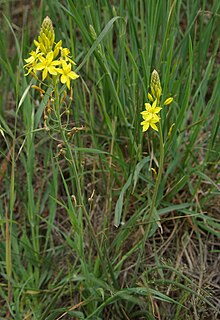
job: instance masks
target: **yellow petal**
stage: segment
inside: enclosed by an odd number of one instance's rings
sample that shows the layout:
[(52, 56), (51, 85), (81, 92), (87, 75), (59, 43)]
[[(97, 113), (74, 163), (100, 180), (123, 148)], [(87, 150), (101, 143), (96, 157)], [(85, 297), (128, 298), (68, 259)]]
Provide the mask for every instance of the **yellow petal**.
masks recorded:
[(152, 114), (145, 114), (144, 116), (143, 114), (143, 119), (146, 121), (148, 121), (152, 119)]
[(150, 103), (145, 103), (145, 108), (147, 111), (150, 107), (151, 109), (151, 107)]
[(148, 110), (147, 110), (143, 111), (139, 114), (145, 115), (150, 113), (149, 112)]
[(62, 40), (60, 40), (55, 46), (54, 50), (59, 49), (60, 49), (60, 48), (62, 45)]
[(64, 72), (63, 73), (63, 69), (59, 68), (56, 68), (56, 70), (59, 74), (63, 74)]
[(74, 65), (76, 65), (76, 63), (71, 59), (67, 56), (66, 55), (66, 60), (67, 60)]
[(41, 70), (45, 68), (45, 65), (43, 63), (39, 63), (35, 65), (34, 68), (36, 70)]
[(154, 115), (150, 121), (150, 122), (155, 123), (159, 122), (160, 119), (161, 118), (156, 115)]
[(73, 80), (78, 78), (80, 76), (73, 71), (72, 71), (68, 73), (68, 75), (72, 80), (73, 78)]
[(65, 73), (67, 71), (68, 67), (68, 66), (65, 60), (62, 60), (62, 67)]
[(49, 65), (52, 61), (54, 56), (53, 51), (50, 51), (46, 56), (47, 61), (48, 59), (48, 63)]
[(162, 108), (160, 107), (156, 107), (155, 109), (154, 107), (153, 113), (159, 113)]
[(33, 62), (34, 61), (34, 57), (30, 56), (32, 57), (30, 57), (26, 59), (24, 59), (26, 63), (27, 61), (27, 64), (29, 64)]
[(61, 83), (65, 84), (67, 82), (68, 78), (67, 76), (63, 74), (61, 77)]
[(56, 60), (55, 60), (51, 62), (51, 65), (56, 66), (56, 65), (60, 65), (60, 61)]
[(153, 123), (150, 124), (150, 125), (154, 130), (158, 131), (158, 130), (157, 126)]
[(46, 67), (43, 71), (42, 76), (42, 80), (43, 80), (47, 77), (48, 73), (48, 71)]
[(69, 90), (70, 88), (70, 81), (68, 77), (67, 80), (66, 84), (68, 88)]
[(149, 123), (147, 121), (143, 126), (143, 131), (142, 129), (143, 132), (147, 131), (149, 127)]
[(46, 59), (40, 55), (38, 57), (39, 59), (42, 63), (45, 62)]
[(48, 68), (49, 73), (53, 75), (57, 75), (57, 72), (55, 67), (51, 66), (49, 67)]
[(152, 105), (152, 108), (156, 108), (157, 102), (157, 98)]

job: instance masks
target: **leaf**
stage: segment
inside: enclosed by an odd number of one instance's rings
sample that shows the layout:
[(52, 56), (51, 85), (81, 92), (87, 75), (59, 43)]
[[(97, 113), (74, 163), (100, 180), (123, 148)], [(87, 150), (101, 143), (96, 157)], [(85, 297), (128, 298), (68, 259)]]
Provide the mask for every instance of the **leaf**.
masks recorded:
[(123, 205), (123, 200), (125, 193), (129, 187), (132, 181), (132, 175), (130, 175), (127, 181), (123, 187), (120, 194), (119, 199), (118, 199), (116, 204), (115, 211), (114, 226), (117, 227), (120, 225), (121, 221), (121, 216)]
[(219, 191), (220, 191), (220, 186), (219, 186), (209, 177), (205, 174), (199, 171), (194, 172), (199, 175), (199, 176), (207, 181), (212, 185)]
[(158, 210), (158, 215), (162, 215), (166, 214), (170, 212), (177, 211), (179, 211), (183, 209), (187, 208), (192, 204), (188, 203), (182, 203), (184, 204), (172, 205)]
[(150, 161), (150, 157), (148, 157), (150, 156), (146, 157), (139, 162), (136, 166), (135, 168), (134, 175), (133, 180), (134, 178), (134, 184), (132, 192), (134, 192), (139, 176), (140, 172), (146, 163)]
[(154, 206), (152, 218), (152, 220), (147, 222), (150, 223), (150, 230), (148, 236), (148, 238), (151, 238), (154, 234), (158, 228), (159, 227), (161, 231), (161, 235), (163, 232), (163, 231), (160, 221), (160, 217), (158, 213), (158, 212)]
[(32, 79), (30, 83), (25, 90), (19, 102), (18, 107), (16, 111), (16, 113), (17, 115), (19, 111), (21, 106), (23, 103), (31, 87), (33, 83), (34, 79)]

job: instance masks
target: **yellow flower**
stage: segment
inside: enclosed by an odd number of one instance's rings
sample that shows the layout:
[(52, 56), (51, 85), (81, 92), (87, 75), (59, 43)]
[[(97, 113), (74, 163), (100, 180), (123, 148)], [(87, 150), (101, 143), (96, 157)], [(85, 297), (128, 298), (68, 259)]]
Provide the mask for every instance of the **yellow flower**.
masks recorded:
[(48, 73), (48, 72), (52, 75), (57, 75), (57, 69), (54, 67), (61, 64), (60, 63), (58, 60), (54, 60), (53, 62), (54, 54), (52, 50), (51, 52), (47, 53), (46, 58), (42, 56), (39, 56), (39, 60), (42, 61), (34, 66), (34, 70), (43, 70), (42, 75), (42, 80), (43, 80), (47, 77)]
[(62, 60), (64, 59), (67, 63), (67, 61), (75, 65), (77, 64), (70, 58), (69, 53), (70, 55), (70, 50), (67, 48), (61, 48), (61, 60)]
[(148, 130), (149, 127), (153, 128), (154, 130), (158, 131), (157, 125), (155, 124), (159, 122), (160, 118), (157, 114), (159, 113), (162, 108), (161, 107), (157, 107), (157, 100), (155, 100), (152, 106), (150, 103), (145, 103), (145, 108), (146, 110), (141, 112), (142, 116), (144, 121), (140, 122), (143, 127), (143, 132)]
[(34, 64), (38, 59), (39, 53), (39, 48), (37, 48), (36, 51), (31, 51), (30, 53), (30, 57), (26, 59), (24, 59), (27, 64), (25, 66)]
[(24, 68), (28, 69), (28, 72), (24, 75), (27, 75), (32, 71), (34, 67), (37, 63), (39, 59), (39, 56), (43, 55), (41, 54), (43, 53), (39, 53), (39, 48), (37, 48), (36, 51), (31, 51), (30, 53), (30, 57), (26, 59), (24, 59), (27, 64), (23, 66), (25, 67)]
[(54, 58), (56, 58), (58, 56), (60, 48), (61, 49), (62, 49), (61, 45), (62, 47), (62, 40), (61, 40), (57, 43), (56, 44), (53, 51), (54, 53)]
[(61, 73), (61, 83), (66, 84), (68, 88), (69, 90), (70, 88), (70, 81), (71, 79), (74, 80), (78, 78), (80, 76), (75, 73), (75, 72), (71, 70), (71, 64), (67, 64), (65, 60), (62, 60), (62, 70), (61, 68), (57, 68), (56, 70), (60, 75)]
[[(55, 42), (55, 34), (52, 22), (50, 18), (46, 17), (43, 21), (39, 35), (37, 39), (33, 41), (36, 47), (36, 51), (31, 51), (29, 58), (25, 59), (26, 64), (24, 67), (29, 71), (24, 75), (28, 75), (32, 71), (33, 71), (32, 75), (35, 76), (36, 71), (42, 71), (42, 80), (44, 80), (50, 75), (59, 75), (56, 79), (59, 83), (59, 81), (64, 84), (70, 89), (70, 81), (75, 79), (79, 77), (75, 72), (71, 70), (71, 65), (76, 63), (71, 59), (70, 50), (67, 48), (62, 48), (62, 40)], [(61, 65), (63, 67), (56, 68)]]

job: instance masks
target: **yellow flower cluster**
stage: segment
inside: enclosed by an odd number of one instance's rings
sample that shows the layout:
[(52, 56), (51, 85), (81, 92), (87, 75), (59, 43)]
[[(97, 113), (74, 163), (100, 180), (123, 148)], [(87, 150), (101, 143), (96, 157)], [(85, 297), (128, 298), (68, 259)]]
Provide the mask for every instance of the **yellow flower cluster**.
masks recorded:
[[(140, 123), (143, 127), (143, 132), (147, 131), (150, 126), (154, 130), (158, 131), (158, 128), (156, 124), (160, 121), (159, 113), (162, 108), (160, 106), (160, 100), (162, 93), (162, 89), (158, 72), (155, 69), (152, 73), (151, 77), (151, 81), (150, 85), (151, 93), (148, 93), (148, 98), (152, 105), (149, 103), (145, 103), (145, 111), (141, 112), (143, 119), (144, 120)], [(169, 105), (173, 100), (172, 96), (171, 98), (166, 99), (163, 105)]]
[(42, 80), (44, 80), (51, 76), (56, 76), (60, 80), (62, 84), (66, 84), (69, 90), (70, 88), (70, 81), (75, 79), (79, 77), (72, 69), (72, 65), (75, 65), (75, 62), (71, 59), (70, 54), (70, 49), (62, 47), (62, 40), (56, 43), (55, 40), (55, 35), (53, 25), (51, 20), (48, 16), (43, 21), (38, 39), (33, 41), (36, 47), (36, 50), (30, 52), (30, 57), (25, 60), (26, 64), (24, 67), (27, 71), (26, 75), (32, 73), (36, 76), (39, 71), (42, 73)]
[(162, 108), (161, 107), (157, 107), (157, 101), (156, 99), (152, 105), (149, 103), (145, 103), (145, 108), (146, 110), (142, 112), (141, 113), (144, 120), (144, 121), (141, 122), (141, 125), (143, 125), (143, 132), (148, 130), (149, 126), (155, 130), (158, 131), (157, 125), (155, 124), (159, 122), (160, 118), (157, 114), (159, 113)]

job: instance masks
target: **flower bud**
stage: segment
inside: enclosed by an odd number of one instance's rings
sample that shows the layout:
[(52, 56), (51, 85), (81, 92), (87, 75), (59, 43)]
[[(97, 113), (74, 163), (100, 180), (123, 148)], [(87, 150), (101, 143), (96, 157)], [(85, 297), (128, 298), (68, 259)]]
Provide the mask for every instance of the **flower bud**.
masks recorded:
[(173, 97), (169, 97), (171, 98), (167, 98), (164, 103), (164, 105), (168, 105), (172, 103), (173, 99)]
[(43, 21), (41, 26), (41, 30), (40, 33), (44, 33), (46, 36), (47, 37), (50, 39), (54, 32), (53, 25), (51, 19), (47, 16)]
[(46, 54), (51, 51), (54, 43), (55, 37), (55, 35), (53, 25), (51, 19), (47, 16), (43, 21), (41, 27), (40, 34), (38, 38), (39, 45), (41, 50), (42, 51)]
[(150, 86), (153, 97), (159, 101), (160, 101), (160, 98), (162, 93), (162, 89), (159, 76), (158, 72), (154, 69), (151, 76), (151, 81)]
[(148, 100), (152, 102), (154, 102), (154, 99), (150, 93), (148, 91)]

